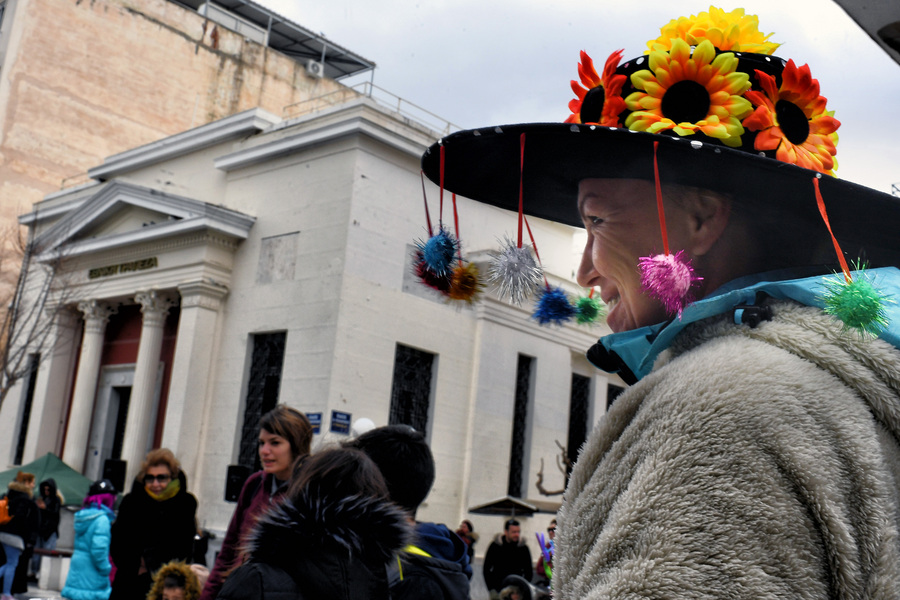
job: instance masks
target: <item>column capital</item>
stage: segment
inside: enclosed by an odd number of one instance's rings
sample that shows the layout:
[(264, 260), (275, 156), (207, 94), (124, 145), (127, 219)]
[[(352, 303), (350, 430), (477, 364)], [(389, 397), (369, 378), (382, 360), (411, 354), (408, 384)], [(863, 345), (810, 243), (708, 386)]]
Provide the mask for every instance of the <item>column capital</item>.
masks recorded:
[(165, 321), (169, 308), (177, 304), (177, 299), (166, 293), (155, 290), (148, 290), (136, 293), (134, 297), (135, 301), (141, 305), (141, 311), (143, 315), (143, 327), (162, 327)]
[(222, 301), (227, 295), (229, 291), (227, 287), (221, 284), (215, 282), (200, 280), (183, 283), (176, 287), (181, 296), (181, 304), (182, 308), (200, 307), (209, 309), (217, 312), (221, 307)]
[(85, 324), (85, 331), (91, 333), (103, 333), (106, 324), (110, 316), (118, 311), (116, 306), (109, 303), (96, 300), (86, 300), (78, 302), (77, 307), (82, 314)]

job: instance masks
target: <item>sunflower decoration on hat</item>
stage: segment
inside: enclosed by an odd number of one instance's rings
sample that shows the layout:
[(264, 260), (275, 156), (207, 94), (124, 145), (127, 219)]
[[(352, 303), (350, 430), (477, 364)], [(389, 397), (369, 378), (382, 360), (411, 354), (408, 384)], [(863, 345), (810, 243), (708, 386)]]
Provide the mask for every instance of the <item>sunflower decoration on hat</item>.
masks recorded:
[[(758, 29), (758, 19), (739, 8), (729, 12), (711, 6), (709, 11), (673, 20), (661, 28), (661, 36), (648, 42), (645, 55), (621, 64), (623, 50), (614, 51), (606, 60), (602, 75), (598, 74), (590, 56), (583, 50), (578, 68), (579, 80), (570, 82), (576, 97), (568, 104), (571, 113), (566, 122), (695, 139), (695, 144), (712, 143), (749, 153), (753, 153), (817, 172), (812, 183), (823, 220), (831, 231), (819, 189), (820, 175), (834, 176), (838, 164), (835, 158), (840, 122), (833, 116), (808, 65), (798, 67), (793, 60), (785, 61), (772, 55), (780, 47)], [(641, 280), (647, 293), (661, 301), (670, 313), (679, 315), (692, 300), (691, 288), (700, 279), (680, 250), (672, 254), (668, 244), (657, 162), (658, 140), (653, 143), (653, 168), (664, 253), (640, 258)], [(827, 310), (849, 326), (870, 333), (877, 333), (884, 325), (883, 299), (865, 278), (853, 279), (837, 240), (832, 236), (843, 273), (843, 280), (829, 285), (825, 300)]]
[[(659, 36), (647, 42), (645, 54), (625, 61), (622, 48), (611, 53), (601, 65), (582, 50), (566, 122), (508, 125), (457, 132), (428, 149), (422, 157), (423, 172), (433, 180), (461, 195), (513, 211), (579, 227), (584, 225), (573, 203), (580, 181), (591, 178), (629, 178), (655, 182), (662, 252), (638, 259), (644, 292), (659, 300), (673, 318), (678, 318), (691, 301), (700, 277), (682, 248), (669, 248), (663, 197), (664, 182), (756, 198), (753, 210), (765, 211), (769, 202), (778, 202), (825, 224), (841, 266), (833, 282), (824, 287), (821, 304), (849, 327), (876, 335), (884, 327), (884, 298), (861, 270), (851, 272), (837, 238), (847, 239), (869, 256), (878, 256), (874, 266), (895, 264), (898, 258), (894, 207), (884, 194), (835, 177), (839, 122), (830, 109), (811, 68), (774, 55), (781, 46), (760, 30), (757, 17), (739, 8), (728, 12), (712, 6), (708, 11), (672, 20), (661, 27)], [(827, 211), (829, 201), (840, 217), (833, 233)], [(447, 164), (437, 156), (449, 147)], [(871, 213), (856, 209), (860, 206), (872, 206)]]

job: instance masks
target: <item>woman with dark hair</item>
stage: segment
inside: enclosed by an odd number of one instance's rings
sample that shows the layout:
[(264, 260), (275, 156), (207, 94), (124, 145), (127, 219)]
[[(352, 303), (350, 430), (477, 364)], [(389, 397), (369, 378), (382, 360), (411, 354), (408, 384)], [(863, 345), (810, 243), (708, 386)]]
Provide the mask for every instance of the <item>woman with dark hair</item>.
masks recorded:
[(282, 497), (287, 488), (287, 483), (296, 463), (309, 455), (313, 431), (308, 418), (301, 412), (284, 405), (278, 405), (260, 419), (259, 446), (259, 456), (263, 469), (249, 477), (242, 488), (237, 504), (213, 568), (203, 589), (201, 600), (214, 600), (229, 574), (240, 563), (239, 548), (241, 541), (254, 523), (257, 516)]
[(377, 466), (361, 451), (349, 448), (336, 448), (313, 455), (299, 467), (283, 502), (262, 516), (247, 541), (247, 561), (231, 575), (218, 596), (219, 600), (246, 600), (266, 598), (333, 600), (364, 600), (389, 598), (386, 568), (388, 561), (411, 540), (412, 525), (404, 511), (389, 501), (387, 487)]
[(145, 598), (151, 586), (153, 573), (164, 564), (173, 560), (189, 560), (192, 555), (194, 537), (196, 533), (196, 518), (197, 500), (187, 490), (186, 478), (178, 461), (170, 450), (164, 448), (150, 451), (147, 456), (129, 494), (122, 500), (117, 518), (112, 528), (111, 556), (116, 569), (110, 600), (133, 600)]
[(77, 512), (74, 519), (75, 538), (72, 558), (62, 595), (68, 600), (105, 600), (110, 597), (111, 589), (110, 574), (112, 569), (109, 557), (111, 538), (111, 525), (116, 518), (113, 509), (117, 495), (115, 488), (109, 480), (103, 479), (92, 484), (84, 500), (82, 509)]

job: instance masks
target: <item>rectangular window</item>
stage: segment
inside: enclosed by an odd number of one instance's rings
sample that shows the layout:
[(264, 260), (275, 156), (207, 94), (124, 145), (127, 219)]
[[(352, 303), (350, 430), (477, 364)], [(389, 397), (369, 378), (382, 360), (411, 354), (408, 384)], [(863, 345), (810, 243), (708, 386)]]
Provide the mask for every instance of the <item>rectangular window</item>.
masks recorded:
[(589, 377), (573, 373), (571, 385), (569, 418), (567, 444), (566, 448), (570, 466), (567, 470), (571, 473), (571, 466), (576, 460), (580, 449), (586, 439), (588, 431), (589, 405), (591, 381)]
[(260, 418), (275, 407), (278, 401), (285, 352), (286, 332), (274, 332), (276, 333), (256, 334), (252, 335), (252, 354), (244, 415), (238, 463), (259, 471), (260, 467), (257, 450)]
[(21, 465), (24, 457), (24, 451), (32, 408), (40, 358), (40, 353), (31, 353), (28, 359), (28, 370), (27, 379), (25, 383), (24, 398), (14, 460), (14, 464)]
[(529, 403), (531, 391), (531, 382), (534, 358), (519, 354), (518, 358), (515, 395), (510, 462), (510, 468), (508, 484), (508, 495), (519, 498), (523, 497), (523, 479)]
[(391, 396), (389, 424), (406, 424), (427, 435), (427, 430), (432, 389), (432, 382), (435, 354), (415, 349), (401, 344), (396, 344)]
[(623, 392), (625, 388), (612, 384), (608, 384), (607, 389), (607, 397), (606, 406), (607, 412), (617, 397)]

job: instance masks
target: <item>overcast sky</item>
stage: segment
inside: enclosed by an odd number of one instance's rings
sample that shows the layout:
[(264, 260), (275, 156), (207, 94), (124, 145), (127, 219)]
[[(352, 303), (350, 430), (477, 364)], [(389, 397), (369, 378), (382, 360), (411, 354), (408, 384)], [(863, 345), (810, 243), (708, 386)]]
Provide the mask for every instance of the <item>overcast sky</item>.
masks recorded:
[[(584, 49), (601, 65), (612, 51), (624, 47), (624, 60), (643, 54), (647, 40), (658, 37), (660, 27), (671, 19), (708, 10), (709, 4), (679, 0), (645, 0), (638, 2), (592, 0), (309, 0), (257, 0), (278, 13), (377, 64), (373, 83), (461, 128), (521, 122), (561, 121), (568, 116), (567, 102), (573, 97), (568, 81), (576, 78), (580, 50)], [(740, 4), (717, 4), (727, 10), (740, 6), (759, 17), (761, 31), (775, 34), (769, 39), (783, 44), (775, 55), (809, 66), (836, 117), (841, 121), (837, 176), (890, 193), (892, 183), (900, 184), (900, 68), (832, 0), (748, 0)]]

